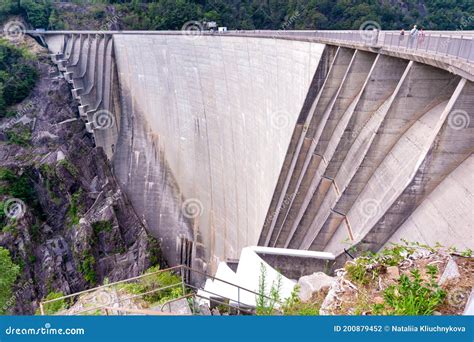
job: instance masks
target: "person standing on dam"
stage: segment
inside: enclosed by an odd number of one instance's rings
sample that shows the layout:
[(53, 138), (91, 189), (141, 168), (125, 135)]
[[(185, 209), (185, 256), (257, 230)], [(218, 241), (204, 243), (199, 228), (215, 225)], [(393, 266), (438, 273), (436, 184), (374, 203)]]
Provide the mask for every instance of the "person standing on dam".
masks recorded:
[(409, 47), (412, 48), (414, 44), (414, 43), (417, 39), (418, 35), (418, 32), (417, 25), (414, 25), (410, 32), (409, 41)]

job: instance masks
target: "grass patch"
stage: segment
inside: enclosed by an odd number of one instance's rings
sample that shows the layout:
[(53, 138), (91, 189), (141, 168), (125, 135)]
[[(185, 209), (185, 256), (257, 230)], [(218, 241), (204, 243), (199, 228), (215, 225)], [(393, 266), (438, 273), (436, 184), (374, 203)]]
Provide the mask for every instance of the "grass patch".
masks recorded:
[(437, 267), (433, 266), (427, 266), (430, 277), (428, 281), (424, 282), (420, 275), (420, 271), (416, 269), (412, 270), (410, 276), (403, 274), (400, 277), (398, 284), (389, 286), (384, 292), (384, 304), (374, 304), (374, 314), (397, 315), (432, 315), (435, 310), (444, 300), (446, 293), (436, 282)]
[(282, 308), (284, 315), (288, 315), (290, 316), (294, 315), (301, 316), (312, 316), (319, 315), (319, 310), (321, 306), (323, 298), (317, 301), (313, 301), (306, 303), (301, 302), (298, 295), (299, 291), (299, 287), (300, 286), (296, 285), (292, 292), (290, 297), (286, 299), (284, 304)]
[[(142, 296), (144, 301), (150, 304), (157, 303), (164, 303), (170, 300), (178, 298), (184, 295), (181, 284), (181, 277), (168, 271), (167, 271), (141, 278), (136, 283), (117, 284), (117, 289), (125, 291), (128, 293), (138, 295), (160, 288), (172, 285), (177, 285), (173, 287)], [(153, 273), (159, 271), (159, 266), (155, 266), (148, 269), (145, 274)]]
[(345, 267), (349, 280), (359, 285), (365, 286), (377, 279), (380, 273), (390, 266), (395, 266), (405, 259), (405, 257), (415, 251), (415, 247), (406, 244), (404, 245), (395, 245), (390, 248), (388, 248), (377, 254), (368, 252), (359, 257), (351, 262), (348, 262)]
[[(61, 299), (50, 303), (47, 303), (43, 305), (44, 313), (47, 315), (53, 315), (68, 308), (68, 305), (65, 299)], [(46, 301), (55, 299), (60, 298), (64, 296), (64, 292), (50, 292), (43, 301)], [(38, 314), (40, 313), (39, 308), (36, 313)]]
[(5, 131), (8, 143), (13, 144), (24, 147), (30, 146), (31, 134), (31, 132), (29, 128), (25, 125), (21, 124), (17, 124), (10, 129)]

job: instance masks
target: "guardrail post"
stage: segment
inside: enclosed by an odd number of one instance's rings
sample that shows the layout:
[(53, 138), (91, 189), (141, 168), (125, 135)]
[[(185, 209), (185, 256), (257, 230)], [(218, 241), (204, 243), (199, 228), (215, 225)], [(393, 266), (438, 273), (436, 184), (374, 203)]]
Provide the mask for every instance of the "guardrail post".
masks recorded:
[(240, 309), (240, 287), (238, 287), (238, 312), (239, 316), (241, 312)]
[(45, 316), (43, 315), (45, 315), (44, 309), (44, 306), (42, 302), (40, 302), (40, 311), (41, 315)]
[(458, 49), (456, 56), (456, 59), (460, 58), (459, 57), (459, 55), (463, 41), (463, 35), (461, 35)]
[(437, 44), (435, 52), (436, 55), (438, 52), (440, 43), (442, 35), (440, 34), (438, 38)]
[(182, 291), (184, 297), (185, 294), (185, 286), (184, 271), (183, 266), (181, 269), (181, 275)]

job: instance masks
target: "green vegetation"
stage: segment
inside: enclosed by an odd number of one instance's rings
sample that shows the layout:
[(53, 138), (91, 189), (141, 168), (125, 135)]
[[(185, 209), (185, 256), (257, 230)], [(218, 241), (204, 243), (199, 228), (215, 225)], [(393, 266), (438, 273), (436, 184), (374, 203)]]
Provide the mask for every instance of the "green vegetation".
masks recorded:
[(368, 252), (354, 260), (353, 262), (346, 264), (345, 269), (347, 272), (348, 278), (355, 283), (361, 285), (367, 285), (377, 279), (378, 275), (388, 267), (397, 265), (404, 260), (407, 255), (415, 251), (415, 247), (405, 244), (407, 245), (395, 245), (391, 248), (386, 249), (381, 252), (376, 254)]
[(3, 0), (0, 4), (0, 20), (4, 20), (10, 15), (20, 15), (32, 25), (36, 28), (47, 28), (49, 19), (51, 12), (51, 0)]
[[(44, 313), (47, 315), (53, 315), (59, 312), (68, 308), (68, 304), (67, 304), (65, 299), (61, 299), (56, 301), (49, 303), (44, 304)], [(47, 297), (42, 301), (46, 301), (55, 299), (60, 298), (64, 296), (64, 292), (52, 292), (47, 295)]]
[(18, 103), (28, 96), (35, 84), (38, 77), (38, 73), (33, 64), (33, 57), (27, 52), (26, 48), (20, 48), (16, 47), (4, 39), (0, 39), (0, 117), (11, 116), (13, 112), (7, 108)]
[(77, 177), (79, 173), (78, 169), (76, 168), (74, 164), (72, 164), (69, 160), (65, 159), (58, 161), (58, 166), (63, 167), (74, 177)]
[(25, 147), (30, 145), (31, 133), (31, 132), (28, 126), (21, 124), (17, 124), (10, 129), (5, 131), (7, 139), (10, 144), (14, 144)]
[(80, 199), (82, 195), (82, 189), (81, 189), (75, 193), (71, 196), (69, 210), (68, 209), (68, 214), (70, 221), (70, 225), (71, 227), (78, 224), (80, 219), (80, 212), (82, 209), (82, 207)]
[[(110, 23), (121, 22), (122, 29), (153, 30), (180, 29), (186, 21), (199, 20), (215, 21), (220, 25), (233, 29), (359, 29), (362, 23), (369, 21), (377, 21), (383, 29), (406, 29), (415, 24), (431, 30), (472, 30), (474, 26), (474, 3), (469, 0), (446, 1), (410, 0), (403, 1), (403, 5), (374, 0), (302, 0), (292, 1), (278, 0), (274, 1), (258, 0), (204, 0), (200, 1), (184, 0), (149, 0), (145, 1), (129, 0), (78, 0), (72, 1), (87, 7), (87, 11), (67, 11), (56, 5), (52, 5), (52, 0), (35, 1), (31, 0), (4, 0), (0, 7), (0, 20), (10, 14), (22, 15), (34, 28), (68, 29), (109, 29)], [(105, 8), (109, 3), (115, 7), (114, 18)], [(90, 26), (94, 21), (97, 27)]]
[(97, 274), (95, 270), (95, 266), (96, 262), (94, 257), (90, 251), (85, 251), (87, 252), (84, 252), (81, 259), (81, 263), (79, 266), (79, 270), (83, 276), (86, 281), (92, 286), (96, 285), (97, 281)]
[(151, 304), (156, 303), (164, 303), (170, 300), (178, 298), (184, 295), (181, 283), (181, 277), (168, 271), (161, 272), (156, 274), (152, 274), (160, 270), (159, 266), (155, 266), (148, 269), (144, 274), (151, 274), (152, 275), (146, 277), (140, 278), (137, 282), (121, 284), (117, 285), (117, 288), (125, 291), (129, 293), (138, 295), (165, 287), (170, 286), (171, 287), (158, 291), (147, 294), (142, 297), (146, 302)]
[[(33, 209), (41, 214), (41, 209), (37, 201), (36, 195), (33, 184), (26, 171), (18, 175), (10, 169), (4, 167), (0, 167), (0, 196), (7, 196), (11, 198), (16, 198), (20, 199)], [(1, 210), (0, 217), (0, 225), (4, 225), (9, 222), (4, 214), (4, 210)], [(0, 205), (3, 209), (4, 206), (3, 201)]]
[(415, 269), (411, 271), (411, 277), (402, 273), (400, 277), (398, 284), (389, 286), (384, 292), (384, 303), (374, 305), (374, 314), (399, 315), (431, 315), (434, 311), (443, 301), (446, 296), (446, 292), (440, 288), (436, 281), (437, 268), (434, 266), (427, 266), (428, 272), (430, 276), (430, 280), (426, 282), (423, 281), (419, 270)]
[(260, 272), (258, 288), (258, 294), (256, 297), (256, 315), (271, 315), (275, 313), (277, 308), (277, 305), (281, 303), (281, 297), (280, 293), (281, 289), (281, 275), (277, 278), (276, 282), (272, 282), (269, 290), (267, 293), (267, 278), (266, 269), (263, 263), (261, 263), (260, 268)]
[(298, 295), (299, 291), (299, 287), (300, 286), (296, 285), (292, 292), (290, 297), (286, 299), (284, 304), (282, 308), (284, 316), (285, 315), (312, 316), (319, 315), (319, 310), (322, 303), (311, 302), (305, 303), (301, 302)]
[(14, 297), (12, 289), (18, 276), (20, 272), (20, 267), (13, 262), (10, 256), (10, 252), (6, 249), (0, 246), (0, 314), (6, 313), (11, 305), (15, 298)]
[(109, 221), (99, 221), (91, 224), (94, 232), (94, 234), (98, 235), (99, 233), (103, 231), (107, 232), (111, 232), (113, 228), (112, 223)]

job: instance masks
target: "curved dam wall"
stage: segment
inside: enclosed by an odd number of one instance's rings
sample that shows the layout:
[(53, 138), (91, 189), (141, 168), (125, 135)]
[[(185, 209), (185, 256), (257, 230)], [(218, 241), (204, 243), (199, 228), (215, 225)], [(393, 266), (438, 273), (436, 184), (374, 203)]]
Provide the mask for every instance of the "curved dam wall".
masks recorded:
[[(149, 227), (162, 237), (184, 234), (204, 245), (205, 254), (202, 258), (214, 265), (228, 258), (238, 258), (242, 247), (256, 244), (275, 186), (292, 132), (323, 52), (324, 45), (294, 41), (242, 38), (163, 36), (118, 35), (114, 36), (114, 48), (122, 101), (122, 123), (115, 153), (113, 157), (115, 173), (126, 188), (138, 211), (142, 210)], [(163, 221), (163, 207), (170, 202), (181, 204), (169, 211), (169, 217)], [(174, 184), (174, 194), (163, 195), (163, 184)], [(177, 232), (175, 221), (184, 221)], [(164, 246), (175, 246), (175, 242), (167, 241)], [(192, 232), (185, 230), (189, 221)], [(165, 166), (169, 172), (157, 171)]]
[[(45, 38), (55, 61), (73, 87), (73, 95), (79, 100), (79, 110), (98, 146), (102, 146), (113, 163), (115, 173), (138, 213), (153, 235), (161, 239), (164, 253), (171, 264), (187, 262), (192, 254), (193, 264), (212, 273), (219, 262), (238, 257), (242, 248), (250, 245), (328, 251), (338, 255), (337, 262), (343, 262), (347, 256), (343, 250), (353, 247), (351, 252), (374, 251), (401, 239), (474, 249), (473, 220), (474, 84), (463, 76), (423, 62), (428, 56), (411, 60), (375, 49), (321, 44), (315, 41), (286, 37), (276, 33), (268, 37), (225, 35), (186, 36), (181, 34), (95, 33), (47, 34)], [(112, 115), (111, 124), (103, 128), (97, 114), (104, 110)]]
[(455, 246), (462, 249), (474, 248), (473, 212), (474, 202), (474, 172), (472, 158), (474, 147), (474, 83), (446, 71), (420, 63), (365, 51), (339, 48), (321, 90), (308, 111), (304, 125), (308, 130), (295, 129), (292, 138), (295, 147), (288, 150), (278, 183), (259, 242), (263, 246), (291, 248), (333, 252), (341, 263), (347, 258), (345, 250), (350, 248), (353, 255), (367, 250), (376, 251), (392, 242), (398, 242), (402, 239), (435, 245), (436, 241), (446, 246)]

